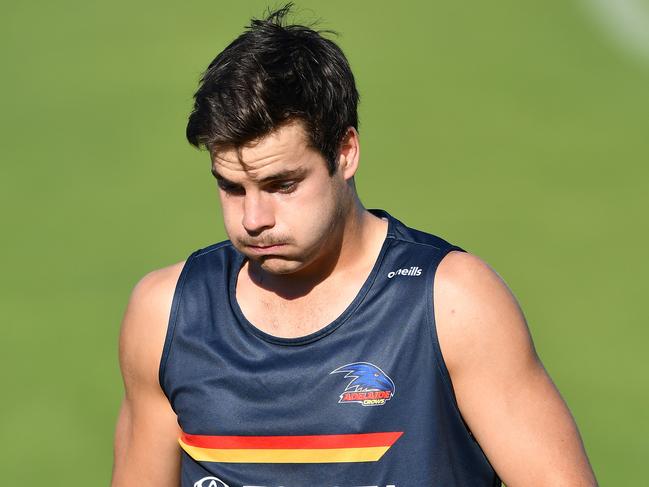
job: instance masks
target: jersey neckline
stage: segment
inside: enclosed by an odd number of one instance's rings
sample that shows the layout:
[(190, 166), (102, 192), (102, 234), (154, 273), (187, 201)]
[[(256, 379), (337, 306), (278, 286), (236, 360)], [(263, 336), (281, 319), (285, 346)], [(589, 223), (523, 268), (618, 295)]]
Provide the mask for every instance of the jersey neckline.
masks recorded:
[(368, 276), (352, 301), (338, 317), (328, 324), (314, 332), (303, 336), (290, 338), (272, 335), (261, 330), (247, 319), (240, 307), (236, 295), (236, 288), (238, 277), (245, 260), (245, 256), (233, 247), (236, 257), (232, 265), (232, 271), (229, 276), (228, 295), (231, 307), (239, 323), (259, 338), (278, 345), (293, 346), (306, 345), (327, 336), (347, 321), (362, 302), (371, 288), (377, 276), (390, 242), (394, 239), (394, 231), (395, 221), (393, 217), (384, 210), (376, 209), (367, 209), (375, 216), (386, 219), (388, 223), (387, 232), (378, 255)]

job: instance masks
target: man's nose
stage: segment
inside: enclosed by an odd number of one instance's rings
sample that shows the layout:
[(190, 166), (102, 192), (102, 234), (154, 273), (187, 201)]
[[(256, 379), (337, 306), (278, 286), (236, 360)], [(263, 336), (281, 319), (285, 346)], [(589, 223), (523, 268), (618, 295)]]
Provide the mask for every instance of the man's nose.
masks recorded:
[(265, 229), (272, 228), (275, 223), (273, 206), (268, 195), (261, 192), (251, 192), (245, 194), (244, 201), (243, 216), (242, 223), (244, 227), (249, 234), (258, 234)]

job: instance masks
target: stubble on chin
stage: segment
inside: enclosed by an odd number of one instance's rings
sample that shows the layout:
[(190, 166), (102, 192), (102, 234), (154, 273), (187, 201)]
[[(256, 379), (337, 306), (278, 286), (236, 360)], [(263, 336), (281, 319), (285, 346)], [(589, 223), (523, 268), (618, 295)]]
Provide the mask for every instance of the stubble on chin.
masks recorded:
[(264, 281), (264, 277), (269, 275), (282, 276), (287, 276), (299, 271), (304, 267), (302, 262), (293, 259), (289, 259), (276, 256), (248, 256), (249, 268), (255, 280), (260, 283)]

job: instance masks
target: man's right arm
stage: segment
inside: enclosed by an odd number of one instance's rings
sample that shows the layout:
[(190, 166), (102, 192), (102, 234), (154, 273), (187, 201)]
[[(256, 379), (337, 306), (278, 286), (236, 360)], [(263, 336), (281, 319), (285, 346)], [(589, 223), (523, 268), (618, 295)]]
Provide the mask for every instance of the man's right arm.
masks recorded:
[(123, 321), (120, 335), (119, 354), (125, 392), (116, 427), (112, 487), (178, 487), (180, 483), (180, 449), (177, 441), (180, 431), (176, 416), (159, 384), (158, 372), (175, 286), (184, 262), (148, 274), (136, 285), (131, 295)]

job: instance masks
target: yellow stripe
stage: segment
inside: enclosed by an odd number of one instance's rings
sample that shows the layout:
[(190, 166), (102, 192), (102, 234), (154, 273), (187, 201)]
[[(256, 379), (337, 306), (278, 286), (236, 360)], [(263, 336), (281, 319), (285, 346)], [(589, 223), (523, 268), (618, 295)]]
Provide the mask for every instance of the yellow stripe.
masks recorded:
[(193, 458), (198, 461), (203, 461), (229, 463), (329, 463), (352, 462), (369, 462), (378, 461), (390, 447), (389, 446), (354, 448), (322, 449), (210, 449), (191, 446), (179, 440), (181, 447)]

